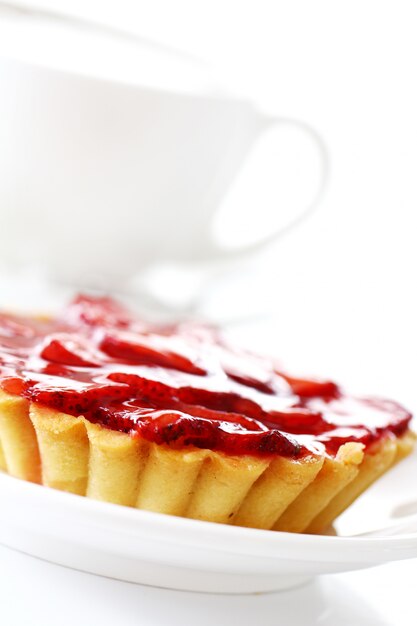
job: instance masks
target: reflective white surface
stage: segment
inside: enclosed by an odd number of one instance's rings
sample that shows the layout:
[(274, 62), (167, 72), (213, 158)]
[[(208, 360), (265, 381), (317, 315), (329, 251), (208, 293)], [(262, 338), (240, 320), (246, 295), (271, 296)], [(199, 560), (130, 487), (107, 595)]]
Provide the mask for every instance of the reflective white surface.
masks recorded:
[(126, 626), (195, 626), (209, 626), (236, 623), (242, 626), (287, 624), (293, 626), (366, 626), (414, 626), (416, 622), (415, 585), (416, 560), (381, 567), (366, 571), (322, 577), (298, 589), (267, 594), (247, 595), (212, 595), (165, 590), (125, 583), (75, 571), (47, 563), (0, 546), (0, 598), (3, 623), (12, 626), (27, 624), (34, 626), (70, 626), (93, 623), (108, 626), (119, 624)]

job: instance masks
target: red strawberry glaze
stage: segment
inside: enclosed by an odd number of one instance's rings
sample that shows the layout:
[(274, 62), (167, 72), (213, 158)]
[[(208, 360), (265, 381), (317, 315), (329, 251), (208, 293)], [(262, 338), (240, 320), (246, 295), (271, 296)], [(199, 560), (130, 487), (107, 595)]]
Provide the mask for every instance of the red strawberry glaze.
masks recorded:
[(6, 392), (23, 396), (34, 402), (76, 416), (84, 415), (89, 421), (161, 444), (165, 443), (173, 447), (196, 446), (238, 455), (249, 454), (260, 456), (282, 455), (295, 458), (314, 452), (325, 451), (332, 456), (346, 441), (358, 441), (366, 446), (390, 434), (399, 436), (407, 430), (412, 415), (395, 402), (372, 398), (357, 398), (345, 395), (335, 383), (328, 381), (297, 379), (278, 370), (275, 361), (229, 346), (216, 329), (191, 323), (159, 326), (138, 320), (114, 300), (80, 295), (58, 317), (46, 320), (4, 314), (0, 314), (0, 385)]

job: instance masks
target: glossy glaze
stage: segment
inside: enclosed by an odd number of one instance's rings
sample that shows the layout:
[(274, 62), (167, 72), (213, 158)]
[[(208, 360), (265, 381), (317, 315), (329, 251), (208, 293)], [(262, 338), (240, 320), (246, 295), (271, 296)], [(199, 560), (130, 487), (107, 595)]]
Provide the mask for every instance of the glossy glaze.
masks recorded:
[(193, 446), (223, 451), (231, 454), (280, 455), (295, 457), (324, 450), (333, 455), (345, 441), (360, 441), (366, 446), (388, 434), (399, 435), (406, 431), (411, 415), (395, 402), (372, 398), (354, 398), (343, 393), (335, 383), (328, 381), (297, 379), (278, 370), (273, 359), (259, 356), (229, 345), (215, 328), (190, 323), (167, 326), (156, 326), (137, 319), (116, 302), (108, 298), (78, 296), (57, 318), (44, 320), (5, 314), (0, 315), (0, 384), (4, 390), (69, 414), (79, 416), (113, 429), (175, 447)]

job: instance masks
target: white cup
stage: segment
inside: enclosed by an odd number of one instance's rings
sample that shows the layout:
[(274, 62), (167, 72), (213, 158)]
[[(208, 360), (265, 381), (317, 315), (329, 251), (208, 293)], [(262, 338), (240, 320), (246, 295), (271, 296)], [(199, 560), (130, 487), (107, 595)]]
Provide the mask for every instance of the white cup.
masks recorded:
[[(155, 263), (208, 261), (235, 256), (258, 248), (278, 235), (282, 227), (247, 245), (231, 249), (221, 246), (213, 236), (212, 223), (221, 202), (258, 137), (276, 124), (289, 124), (288, 120), (266, 118), (248, 102), (235, 97), (215, 95), (203, 87), (192, 91), (123, 82), (98, 76), (88, 76), (49, 64), (33, 63), (30, 58), (12, 58), (0, 51), (0, 264), (13, 267), (30, 265), (46, 269), (55, 278), (80, 285), (93, 285), (96, 281), (111, 287)], [(322, 142), (309, 127), (298, 122), (290, 122), (303, 128), (314, 140), (325, 165)], [(304, 210), (311, 208), (312, 198)], [(275, 181), (271, 179), (271, 195)]]

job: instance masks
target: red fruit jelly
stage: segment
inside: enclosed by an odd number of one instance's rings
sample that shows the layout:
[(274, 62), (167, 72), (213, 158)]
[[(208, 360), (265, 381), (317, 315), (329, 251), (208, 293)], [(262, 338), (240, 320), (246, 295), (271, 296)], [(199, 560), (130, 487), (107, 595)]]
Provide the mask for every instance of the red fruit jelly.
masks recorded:
[(411, 417), (409, 412), (393, 401), (371, 398), (356, 398), (345, 394), (331, 381), (297, 379), (279, 370), (273, 359), (256, 355), (229, 345), (217, 329), (197, 324), (153, 325), (138, 319), (112, 299), (80, 295), (58, 316), (52, 319), (41, 319), (5, 314), (0, 314), (0, 384), (4, 391), (74, 416), (83, 416), (89, 421), (154, 442), (178, 448), (189, 446), (223, 451), (229, 454), (243, 455), (299, 457), (314, 452), (335, 454), (342, 443), (350, 441), (360, 442), (367, 446), (386, 435), (400, 435), (407, 430)]

